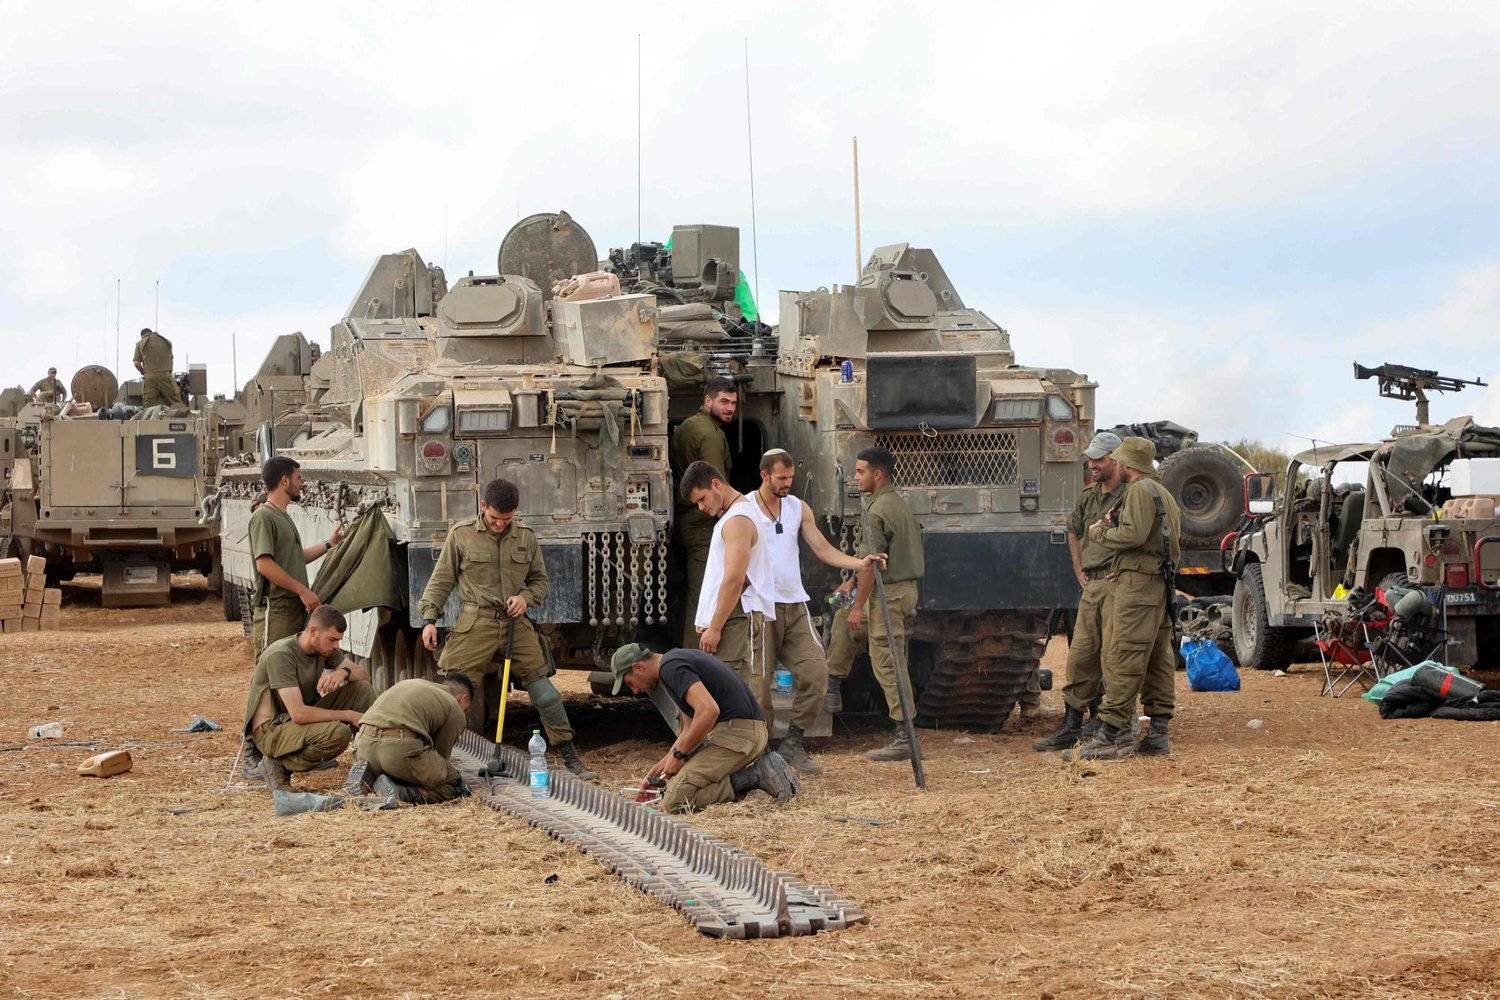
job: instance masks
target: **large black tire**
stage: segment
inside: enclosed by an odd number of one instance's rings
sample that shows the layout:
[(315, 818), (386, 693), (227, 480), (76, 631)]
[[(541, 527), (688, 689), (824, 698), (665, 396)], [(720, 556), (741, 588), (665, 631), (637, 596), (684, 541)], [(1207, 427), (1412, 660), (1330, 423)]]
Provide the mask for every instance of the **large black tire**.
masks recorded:
[(242, 604), (243, 596), (240, 586), (228, 581), (222, 581), (220, 589), (221, 593), (224, 618), (226, 622), (238, 621), (242, 619)]
[(1272, 626), (1269, 622), (1262, 568), (1259, 563), (1250, 563), (1245, 568), (1235, 587), (1231, 611), (1233, 640), (1239, 664), (1261, 670), (1285, 669), (1291, 663), (1292, 630), (1284, 627)]
[(1170, 456), (1160, 464), (1160, 474), (1163, 482), (1179, 504), (1181, 515), (1182, 546), (1190, 548), (1217, 548), (1225, 534), (1234, 529), (1243, 512), (1243, 475), (1239, 463), (1225, 451), (1211, 447), (1191, 447)]

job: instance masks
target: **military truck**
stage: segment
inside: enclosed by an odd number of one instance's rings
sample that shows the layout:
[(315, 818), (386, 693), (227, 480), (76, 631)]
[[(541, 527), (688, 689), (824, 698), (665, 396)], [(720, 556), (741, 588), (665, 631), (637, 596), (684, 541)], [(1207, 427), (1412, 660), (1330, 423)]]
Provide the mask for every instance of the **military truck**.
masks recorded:
[[(672, 504), (667, 449), (666, 381), (653, 372), (657, 299), (648, 293), (577, 302), (550, 301), (554, 279), (595, 269), (598, 257), (589, 236), (563, 213), (523, 219), (502, 241), (497, 275), (461, 277), (453, 286), (414, 249), (380, 256), (332, 333), (330, 348), (296, 378), (307, 394), (294, 415), (277, 409), (258, 434), (254, 458), (225, 465), (220, 486), (225, 577), (242, 603), (256, 581), (246, 537), (253, 499), (261, 490), (259, 463), (273, 452), (299, 461), (307, 488), (290, 512), (304, 538), (323, 538), (362, 509), (379, 507), (395, 536), (391, 569), (400, 580), (400, 597), (392, 606), (354, 613), (345, 642), (354, 654), (370, 659), (376, 687), (435, 672), (433, 657), (421, 646), (418, 603), (451, 523), (478, 513), (478, 489), (493, 477), (509, 478), (521, 488), (520, 517), (537, 534), (552, 583), (546, 600), (531, 612), (555, 666), (597, 669), (604, 654), (666, 614), (666, 549)], [(450, 627), (459, 611), (455, 592), (439, 625)]]
[[(979, 310), (966, 306), (933, 251), (900, 243), (875, 250), (855, 284), (780, 294), (780, 322), (774, 330), (746, 313), (736, 228), (702, 225), (674, 227), (669, 244), (639, 244), (612, 252), (606, 265), (628, 289), (651, 290), (661, 302), (661, 365), (672, 381), (671, 418), (674, 426), (701, 406), (704, 375), (733, 376), (741, 386), (742, 404), (730, 433), (734, 486), (745, 491), (759, 486), (757, 463), (765, 449), (782, 446), (797, 459), (796, 493), (810, 504), (822, 529), (847, 552), (855, 550), (861, 531), (861, 499), (851, 473), (857, 451), (872, 445), (888, 448), (895, 458), (895, 481), (922, 525), (926, 568), (910, 654), (918, 721), (924, 725), (1000, 726), (1010, 712), (1042, 654), (1054, 610), (1076, 607), (1077, 592), (1068, 557), (1064, 524), (1082, 486), (1078, 462), (1093, 428), (1095, 383), (1067, 368), (1018, 366), (1008, 333)], [(821, 563), (809, 562), (803, 572), (817, 607), (838, 581)], [(879, 698), (872, 683), (854, 688)]]
[(101, 601), (107, 607), (168, 604), (172, 572), (196, 571), (216, 582), (218, 563), (218, 525), (204, 516), (203, 505), (215, 473), (216, 454), (211, 446), (213, 417), (196, 412), (142, 419), (130, 406), (108, 404), (117, 397), (114, 375), (101, 366), (86, 366), (72, 378), (72, 398), (81, 405), (68, 408), (32, 403), (0, 422), (10, 552), (46, 557), (49, 582), (70, 579), (79, 572), (103, 574)]
[[(1461, 417), (1442, 425), (1409, 426), (1382, 441), (1319, 446), (1292, 457), (1285, 474), (1283, 495), (1274, 498), (1274, 508), (1234, 541), (1233, 570), (1236, 577), (1232, 614), (1234, 641), (1240, 663), (1261, 669), (1285, 668), (1291, 659), (1293, 641), (1309, 636), (1317, 622), (1348, 607), (1347, 592), (1420, 591), (1428, 601), (1416, 603), (1417, 613), (1439, 615), (1446, 638), (1437, 658), (1454, 665), (1492, 667), (1500, 650), (1500, 521), (1494, 496), (1463, 496), (1471, 491), (1456, 481), (1472, 462), (1500, 463), (1500, 431)], [(1252, 476), (1250, 495), (1272, 495), (1274, 476)]]

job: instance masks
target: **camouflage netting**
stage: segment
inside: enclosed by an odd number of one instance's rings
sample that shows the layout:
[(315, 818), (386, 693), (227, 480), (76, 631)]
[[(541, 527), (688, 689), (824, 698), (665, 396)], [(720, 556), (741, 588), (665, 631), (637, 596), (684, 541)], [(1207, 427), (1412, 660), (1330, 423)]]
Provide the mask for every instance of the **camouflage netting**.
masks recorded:
[(1389, 457), (1386, 463), (1387, 475), (1415, 487), (1424, 481), (1428, 475), (1452, 457), (1492, 456), (1500, 452), (1500, 429), (1475, 424), (1470, 417), (1460, 417), (1449, 421), (1438, 430), (1398, 438), (1389, 444)]

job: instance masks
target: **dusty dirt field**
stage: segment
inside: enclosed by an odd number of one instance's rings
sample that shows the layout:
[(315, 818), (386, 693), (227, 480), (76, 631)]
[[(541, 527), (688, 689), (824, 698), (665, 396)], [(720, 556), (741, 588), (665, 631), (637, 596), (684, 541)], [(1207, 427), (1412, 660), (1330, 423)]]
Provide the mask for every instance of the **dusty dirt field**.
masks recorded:
[[(71, 590), (62, 632), (0, 636), (0, 943), (0, 993), (19, 996), (731, 997), (1170, 996), (1493, 996), (1500, 992), (1500, 724), (1381, 720), (1367, 702), (1321, 698), (1311, 667), (1281, 678), (1247, 672), (1240, 694), (1190, 694), (1182, 681), (1172, 757), (1078, 768), (1028, 750), (1041, 727), (991, 736), (926, 732), (930, 790), (914, 793), (905, 765), (870, 765), (858, 756), (880, 739), (872, 729), (843, 734), (819, 754), (828, 771), (785, 810), (757, 799), (718, 808), (691, 821), (811, 880), (833, 885), (872, 914), (869, 926), (811, 938), (741, 943), (710, 941), (570, 848), (474, 803), (372, 814), (349, 811), (276, 819), (265, 791), (224, 792), (249, 666), (239, 625), (222, 622), (216, 599), (185, 593), (170, 610), (104, 611)], [(580, 739), (612, 786), (634, 780), (662, 749), (644, 738), (611, 745)], [(107, 781), (74, 776), (85, 755), (122, 745), (133, 749), (135, 770)], [(26, 743), (26, 726), (55, 718), (81, 746)], [(172, 734), (196, 712), (226, 725), (217, 735)], [(608, 727), (614, 735), (652, 732), (639, 715)], [(343, 768), (313, 776), (320, 788), (341, 782)], [(1047, 695), (1049, 727), (1059, 698)]]

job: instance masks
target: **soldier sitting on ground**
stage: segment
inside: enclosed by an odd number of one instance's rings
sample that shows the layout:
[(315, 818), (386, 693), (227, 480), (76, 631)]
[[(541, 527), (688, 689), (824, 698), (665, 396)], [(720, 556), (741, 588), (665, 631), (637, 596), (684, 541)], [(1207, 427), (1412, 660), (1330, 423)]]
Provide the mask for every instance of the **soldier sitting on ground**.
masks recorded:
[(289, 788), (289, 773), (311, 771), (337, 758), (349, 744), (364, 712), (376, 700), (366, 670), (338, 648), (346, 628), (346, 617), (335, 608), (323, 605), (313, 611), (303, 631), (272, 643), (260, 654), (252, 679), (245, 709), (243, 731), (263, 757), (259, 770), (270, 788)]
[(474, 690), (472, 681), (463, 674), (449, 674), (439, 684), (419, 678), (400, 681), (379, 695), (364, 713), (354, 745), (356, 762), (351, 771), (349, 784), (360, 791), (367, 786), (391, 805), (437, 803), (468, 795), (469, 791), (449, 757), (466, 724), (465, 711), (471, 702)]
[(677, 648), (665, 654), (657, 654), (634, 642), (618, 649), (611, 658), (615, 695), (627, 686), (635, 694), (645, 694), (663, 685), (681, 713), (683, 725), (668, 753), (649, 771), (648, 778), (668, 778), (660, 805), (665, 812), (684, 812), (743, 798), (754, 789), (761, 789), (781, 803), (796, 795), (800, 786), (786, 762), (776, 751), (767, 752), (768, 730), (754, 693), (735, 671), (708, 653)]

